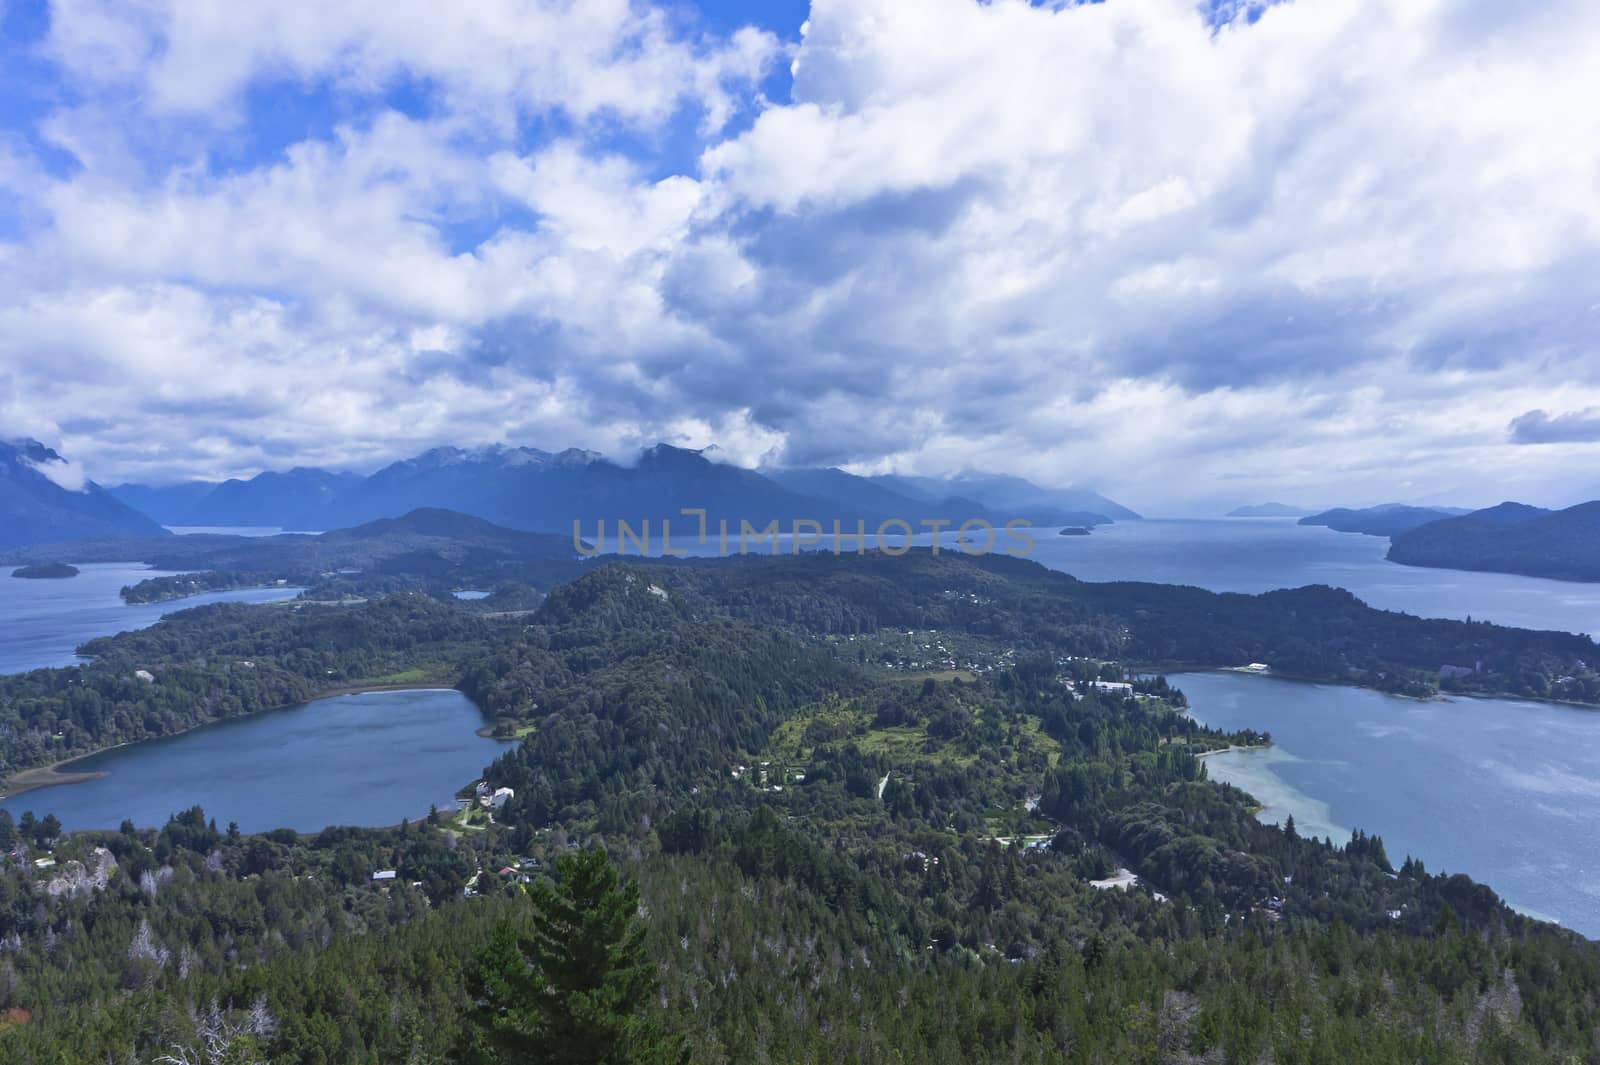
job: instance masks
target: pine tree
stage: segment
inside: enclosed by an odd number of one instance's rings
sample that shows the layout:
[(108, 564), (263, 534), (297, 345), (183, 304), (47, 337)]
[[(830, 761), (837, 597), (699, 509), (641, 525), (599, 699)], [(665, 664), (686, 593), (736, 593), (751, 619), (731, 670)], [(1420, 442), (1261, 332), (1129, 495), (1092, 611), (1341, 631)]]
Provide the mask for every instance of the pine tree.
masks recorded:
[(525, 894), (531, 909), (529, 927), (522, 931), (505, 924), (482, 959), (472, 990), (480, 1002), (474, 1016), (489, 1047), (489, 1060), (501, 1062), (539, 1061), (569, 1065), (594, 1065), (625, 1060), (636, 1048), (629, 1034), (638, 1032), (636, 1015), (650, 989), (651, 971), (643, 947), (645, 928), (638, 916), (638, 886), (622, 883), (603, 849), (563, 856), (557, 861), (558, 882), (540, 880)]

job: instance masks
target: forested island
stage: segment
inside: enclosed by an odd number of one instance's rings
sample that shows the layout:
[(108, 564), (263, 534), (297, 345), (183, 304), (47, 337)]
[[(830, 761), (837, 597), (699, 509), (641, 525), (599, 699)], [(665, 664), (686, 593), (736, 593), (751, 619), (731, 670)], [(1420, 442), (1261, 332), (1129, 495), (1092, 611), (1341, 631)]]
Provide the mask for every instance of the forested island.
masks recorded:
[(80, 570), (69, 564), (58, 562), (47, 562), (21, 566), (13, 571), (11, 577), (21, 579), (68, 579), (79, 575)]
[[(491, 817), (473, 803), (394, 828), (241, 834), (196, 808), (160, 825), (60, 837), (42, 791), (33, 817), (0, 816), (0, 1054), (16, 1062), (201, 1060), (209, 1042), (248, 1062), (516, 1062), (564, 1052), (566, 1061), (1333, 1060), (1380, 1062), (1582, 1060), (1596, 1043), (1600, 947), (1506, 909), (1487, 886), (1430, 872), (1363, 832), (1342, 847), (1257, 822), (1249, 796), (1206, 780), (1203, 753), (1269, 737), (1208, 730), (1186, 715), (1184, 695), (1143, 663), (1271, 664), (1275, 672), (1409, 688), (1549, 691), (1569, 674), (1594, 698), (1596, 645), (1585, 638), (1380, 613), (1325, 587), (1244, 597), (1146, 584), (1089, 584), (1014, 558), (912, 554), (611, 562), (549, 589), (529, 613), (482, 612), (417, 586), (357, 603), (202, 607), (85, 647), (90, 664), (0, 678), (0, 769), (7, 772), (350, 688), (396, 682), (457, 686), (522, 742), (486, 770), (485, 786), (513, 793)], [(1440, 679), (1438, 663), (1482, 659), (1481, 671)], [(604, 988), (603, 1007), (578, 1013), (579, 993)]]

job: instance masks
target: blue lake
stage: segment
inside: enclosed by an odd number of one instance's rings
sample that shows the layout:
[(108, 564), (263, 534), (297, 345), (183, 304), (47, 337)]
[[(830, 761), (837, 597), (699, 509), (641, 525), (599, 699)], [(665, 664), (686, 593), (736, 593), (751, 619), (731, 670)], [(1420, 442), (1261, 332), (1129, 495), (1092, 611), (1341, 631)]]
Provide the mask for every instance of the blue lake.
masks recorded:
[[(1056, 528), (1033, 528), (1029, 559), (1090, 582), (1135, 581), (1190, 585), (1221, 592), (1256, 593), (1319, 583), (1347, 589), (1372, 606), (1427, 617), (1488, 620), (1511, 626), (1600, 635), (1600, 583), (1567, 582), (1518, 576), (1404, 566), (1385, 560), (1388, 539), (1299, 525), (1292, 519), (1146, 519), (1096, 527), (1089, 536), (1060, 536)], [(717, 546), (677, 541), (673, 544), (699, 556), (717, 554)], [(946, 530), (940, 541), (945, 550), (957, 550), (956, 534)], [(994, 550), (1002, 552), (1016, 543), (1000, 535)], [(931, 534), (912, 537), (914, 545), (928, 546)], [(750, 551), (770, 553), (770, 546), (752, 543)], [(792, 539), (784, 537), (779, 550), (792, 551)], [(885, 541), (896, 546), (902, 539), (891, 531)], [(606, 544), (610, 554), (618, 551), (614, 535)], [(827, 537), (811, 550), (829, 549)], [(732, 537), (729, 550), (737, 552), (737, 537)], [(976, 531), (973, 542), (982, 543), (983, 534)], [(869, 547), (877, 546), (869, 529)]]
[(266, 602), (292, 598), (300, 593), (298, 588), (245, 589), (208, 593), (157, 604), (127, 605), (120, 599), (120, 589), (146, 579), (170, 574), (133, 563), (80, 564), (78, 577), (35, 580), (11, 578), (11, 568), (0, 567), (0, 674), (68, 665), (81, 661), (74, 653), (76, 647), (89, 639), (150, 626), (167, 613), (215, 602)]
[(1484, 619), (1517, 627), (1600, 634), (1600, 583), (1567, 582), (1510, 575), (1412, 567), (1386, 561), (1387, 539), (1298, 525), (1287, 519), (1147, 519), (1097, 527), (1090, 536), (1065, 537), (1040, 529), (1031, 559), (1091, 582), (1130, 580), (1193, 585), (1217, 591), (1251, 593), (1318, 583), (1345, 588), (1372, 606), (1428, 617)]
[(1270, 730), (1275, 745), (1267, 750), (1223, 753), (1205, 759), (1210, 777), (1244, 788), (1264, 804), (1261, 819), (1279, 824), (1292, 813), (1300, 833), (1346, 841), (1355, 828), (1383, 836), (1389, 857), (1397, 866), (1408, 854), (1422, 859), (1430, 872), (1461, 872), (1492, 886), (1508, 903), (1596, 938), (1600, 933), (1600, 711), (1497, 699), (1410, 700), (1361, 689), (1308, 684), (1233, 673), (1191, 673), (1169, 678), (1188, 696), (1193, 717), (1211, 726)]
[(214, 724), (176, 736), (105, 751), (73, 763), (71, 770), (105, 772), (100, 779), (25, 792), (0, 801), (16, 817), (26, 810), (57, 815), (66, 829), (115, 829), (125, 818), (142, 827), (162, 825), (172, 813), (199, 804), (223, 826), (232, 820), (248, 833), (283, 827), (312, 832), (332, 824), (381, 826), (426, 816), (431, 805), (452, 811), (455, 790), (475, 780), (508, 744), (475, 734), (486, 721), (478, 708), (459, 691), (412, 690), (329, 697), (284, 710)]

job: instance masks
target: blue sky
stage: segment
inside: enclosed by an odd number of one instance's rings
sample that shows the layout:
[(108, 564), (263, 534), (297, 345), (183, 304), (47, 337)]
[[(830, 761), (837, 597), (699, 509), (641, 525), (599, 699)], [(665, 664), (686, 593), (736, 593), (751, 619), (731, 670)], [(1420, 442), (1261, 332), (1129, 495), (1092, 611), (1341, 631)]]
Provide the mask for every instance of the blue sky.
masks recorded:
[(1600, 493), (1600, 301), (1593, 284), (1600, 246), (1600, 8), (1570, 0), (1514, 11), (1488, 0), (1213, 1), (831, 0), (753, 5), (612, 0), (487, 0), (461, 9), (413, 0), (207, 4), (196, 0), (0, 0), (0, 435), (34, 435), (75, 458), (99, 481), (223, 477), (300, 463), (363, 469), (440, 443), (581, 446), (621, 455), (659, 440), (718, 448), (731, 461), (936, 473), (979, 467), (1098, 487), (1153, 512), (1279, 498), (1292, 502), (1568, 502)]

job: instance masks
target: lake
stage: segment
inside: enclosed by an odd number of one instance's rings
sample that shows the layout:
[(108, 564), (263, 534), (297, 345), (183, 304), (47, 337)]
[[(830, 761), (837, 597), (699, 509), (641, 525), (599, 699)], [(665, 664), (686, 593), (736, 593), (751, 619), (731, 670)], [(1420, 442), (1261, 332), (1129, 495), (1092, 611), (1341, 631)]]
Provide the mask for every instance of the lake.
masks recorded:
[[(1404, 566), (1385, 560), (1389, 539), (1298, 525), (1294, 519), (1147, 519), (1097, 526), (1089, 536), (1061, 536), (1055, 528), (1032, 529), (1034, 544), (1028, 559), (1091, 582), (1134, 581), (1189, 585), (1217, 591), (1252, 594), (1321, 583), (1347, 589), (1372, 606), (1427, 617), (1484, 619), (1511, 626), (1600, 635), (1600, 583), (1565, 582), (1531, 577)], [(717, 554), (717, 545), (675, 541), (674, 546), (700, 556)], [(946, 530), (940, 541), (946, 550), (956, 550), (956, 533)], [(912, 544), (928, 546), (932, 534), (913, 536)], [(1002, 551), (1014, 543), (1001, 535), (995, 550)], [(903, 538), (890, 531), (885, 542), (898, 546)], [(830, 550), (831, 535), (811, 550)], [(783, 537), (780, 550), (792, 551), (792, 539)], [(752, 543), (751, 552), (771, 551), (769, 546)], [(617, 552), (615, 537), (607, 541), (608, 554)], [(869, 547), (876, 543), (869, 529)], [(737, 537), (729, 545), (737, 552)]]
[(126, 605), (119, 596), (121, 588), (149, 578), (171, 575), (136, 563), (80, 564), (80, 575), (65, 579), (12, 579), (10, 567), (0, 567), (0, 674), (69, 665), (83, 661), (74, 654), (75, 648), (89, 639), (147, 627), (164, 615), (187, 608), (220, 602), (267, 602), (297, 597), (300, 588), (241, 589), (208, 593), (157, 604)]
[(454, 809), (454, 792), (477, 778), (508, 744), (476, 735), (486, 719), (464, 694), (447, 690), (408, 690), (323, 698), (284, 710), (221, 722), (176, 736), (104, 751), (71, 764), (74, 771), (104, 771), (107, 777), (31, 791), (0, 801), (16, 817), (26, 810), (57, 815), (66, 829), (115, 829), (125, 817), (141, 827), (160, 827), (172, 814), (199, 803), (221, 825), (236, 821), (244, 832), (259, 832), (282, 827), (314, 832), (331, 824), (381, 826), (426, 816), (432, 804), (447, 812)]
[(1257, 593), (1279, 588), (1324, 584), (1347, 589), (1374, 607), (1428, 617), (1485, 619), (1506, 625), (1600, 635), (1600, 583), (1567, 582), (1511, 575), (1410, 567), (1386, 561), (1389, 539), (1299, 525), (1292, 519), (1146, 519), (1096, 527), (1090, 536), (1060, 536), (1053, 530), (1038, 530), (1031, 560), (1094, 582), (1130, 580), (1192, 585), (1224, 592)]
[(1210, 778), (1243, 787), (1265, 805), (1261, 819), (1278, 824), (1292, 813), (1300, 833), (1346, 841), (1355, 827), (1382, 836), (1390, 859), (1397, 867), (1408, 854), (1422, 859), (1430, 872), (1461, 872), (1487, 884), (1524, 912), (1554, 920), (1591, 937), (1600, 937), (1600, 757), (1600, 711), (1497, 699), (1465, 699), (1421, 702), (1356, 688), (1317, 685), (1232, 673), (1188, 673), (1169, 678), (1186, 693), (1195, 719), (1223, 729), (1254, 728), (1271, 732), (1275, 746), (1265, 750), (1219, 754), (1206, 758)]

